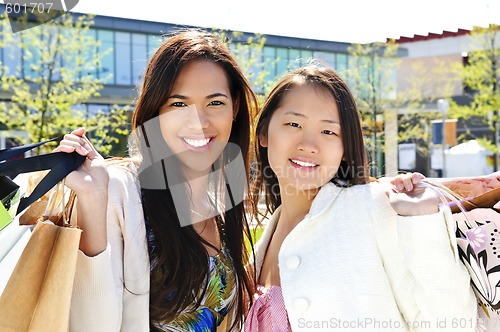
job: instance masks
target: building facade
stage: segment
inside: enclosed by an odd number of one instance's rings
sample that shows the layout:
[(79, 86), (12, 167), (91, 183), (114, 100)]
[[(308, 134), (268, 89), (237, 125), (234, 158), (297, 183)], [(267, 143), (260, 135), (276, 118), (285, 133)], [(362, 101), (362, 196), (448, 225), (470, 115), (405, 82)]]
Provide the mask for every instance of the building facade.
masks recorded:
[[(106, 82), (100, 96), (89, 101), (80, 107), (86, 107), (91, 113), (101, 110), (109, 109), (113, 104), (124, 105), (133, 104), (140, 86), (146, 65), (152, 55), (162, 41), (164, 35), (186, 27), (173, 24), (103, 16), (96, 16), (90, 33), (100, 44), (96, 52), (108, 51), (102, 59), (102, 66), (96, 73), (97, 77), (111, 77)], [(350, 44), (346, 43), (267, 35), (266, 40), (259, 60), (262, 64), (254, 67), (264, 69), (268, 72), (267, 80), (272, 81), (291, 68), (299, 67), (312, 58), (321, 60), (340, 71), (346, 71), (349, 65), (347, 48)], [(16, 68), (21, 68), (19, 74), (22, 78), (30, 75), (29, 64), (23, 63), (23, 49), (14, 46), (7, 49), (0, 48), (0, 61), (5, 64), (15, 73)], [(243, 33), (233, 40), (232, 47), (236, 47), (236, 43), (245, 43), (249, 37), (256, 37), (251, 33)], [(5, 101), (10, 97), (4, 93), (0, 98)], [(6, 6), (0, 3), (0, 11)], [(258, 92), (262, 87), (255, 86)], [(21, 34), (17, 34), (16, 38), (21, 38)], [(70, 14), (76, 16), (81, 14)]]
[[(94, 52), (105, 53), (101, 61), (101, 67), (94, 73), (98, 77), (106, 77), (105, 85), (98, 97), (94, 97), (79, 105), (74, 105), (75, 109), (85, 110), (89, 114), (110, 110), (116, 105), (132, 110), (142, 82), (144, 70), (150, 58), (162, 41), (164, 35), (186, 27), (168, 23), (104, 16), (95, 16), (93, 26), (88, 33), (100, 43)], [(393, 78), (396, 93), (402, 93), (414, 87), (414, 83), (424, 77), (429, 77), (428, 82), (422, 85), (421, 94), (423, 100), (430, 100), (426, 108), (432, 110), (437, 108), (435, 101), (444, 96), (452, 98), (463, 105), (471, 101), (466, 95), (460, 77), (451, 71), (438, 72), (452, 63), (463, 64), (465, 54), (471, 50), (469, 30), (460, 29), (456, 32), (446, 32), (424, 36), (402, 37), (397, 40), (399, 47), (398, 55), (401, 61)], [(313, 60), (322, 62), (334, 68), (350, 83), (347, 77), (347, 72), (353, 68), (355, 62), (347, 49), (352, 45), (348, 43), (271, 35), (264, 35), (265, 43), (258, 56), (252, 70), (256, 73), (263, 70), (267, 73), (265, 82), (273, 82), (284, 73)], [(18, 69), (18, 76), (22, 78), (33, 75), (30, 63), (23, 63), (25, 48), (17, 47), (15, 43), (8, 48), (0, 48), (0, 61), (14, 72)], [(230, 47), (236, 50), (240, 44), (244, 44), (255, 34), (248, 32), (233, 34), (226, 31), (232, 40)], [(393, 169), (397, 159), (397, 153), (393, 151), (385, 161)], [(262, 94), (265, 92), (261, 82), (253, 82), (255, 91)], [(458, 136), (468, 129), (459, 120), (456, 131)], [(10, 97), (8, 93), (0, 92), (0, 101), (9, 103)], [(488, 129), (480, 126), (474, 129), (480, 134), (488, 134)], [(416, 169), (426, 173), (426, 169), (420, 167)], [(0, 4), (0, 11), (5, 8), (5, 4)], [(16, 34), (18, 38), (22, 38), (22, 34)], [(82, 15), (74, 13), (75, 18)]]

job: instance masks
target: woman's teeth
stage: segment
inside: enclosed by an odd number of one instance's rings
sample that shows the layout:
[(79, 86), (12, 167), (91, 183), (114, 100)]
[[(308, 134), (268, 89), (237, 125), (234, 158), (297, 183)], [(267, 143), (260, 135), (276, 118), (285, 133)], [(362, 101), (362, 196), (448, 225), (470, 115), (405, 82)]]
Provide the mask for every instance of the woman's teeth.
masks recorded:
[(318, 165), (311, 163), (298, 160), (290, 160), (294, 163), (299, 165), (303, 167), (314, 167)]
[(184, 138), (184, 141), (188, 144), (195, 147), (201, 147), (206, 145), (210, 142), (210, 138), (200, 139), (194, 139)]

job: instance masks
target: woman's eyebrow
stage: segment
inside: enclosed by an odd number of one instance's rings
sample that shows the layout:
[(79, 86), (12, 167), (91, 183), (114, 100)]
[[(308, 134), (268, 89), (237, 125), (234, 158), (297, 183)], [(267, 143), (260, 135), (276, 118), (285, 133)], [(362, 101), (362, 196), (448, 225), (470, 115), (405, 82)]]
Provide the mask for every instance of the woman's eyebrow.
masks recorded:
[(209, 99), (217, 97), (222, 97), (229, 98), (226, 94), (222, 93), (214, 93), (209, 95), (205, 98)]
[(322, 120), (321, 121), (321, 122), (325, 122), (326, 123), (340, 125), (339, 121), (332, 120), (328, 119), (324, 119)]
[(283, 114), (285, 115), (290, 115), (302, 117), (306, 118), (308, 117), (304, 114), (293, 111), (288, 111)]
[(170, 99), (176, 99), (187, 100), (188, 98), (189, 97), (182, 95), (178, 94), (175, 94), (171, 95), (167, 98)]
[[(228, 96), (226, 94), (222, 93), (214, 93), (204, 97), (207, 99), (209, 99), (219, 97), (223, 97), (228, 98)], [(168, 99), (178, 99), (185, 100), (189, 99), (188, 97), (180, 94), (173, 94), (168, 97)]]
[[(305, 114), (296, 112), (297, 111), (288, 111), (283, 114), (285, 115), (290, 115), (306, 118), (308, 117)], [(328, 119), (322, 119), (321, 122), (332, 124), (340, 125), (339, 121)]]

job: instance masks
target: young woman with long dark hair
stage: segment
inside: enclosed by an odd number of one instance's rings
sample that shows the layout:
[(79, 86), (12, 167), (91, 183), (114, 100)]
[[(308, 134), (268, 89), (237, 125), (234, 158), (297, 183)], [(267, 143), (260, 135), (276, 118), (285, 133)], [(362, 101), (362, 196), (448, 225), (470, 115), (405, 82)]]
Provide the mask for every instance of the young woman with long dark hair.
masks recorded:
[(81, 128), (65, 136), (56, 151), (77, 152), (88, 157), (83, 166), (68, 176), (65, 184), (77, 193), (77, 218), (79, 227), (83, 230), (71, 311), (71, 331), (212, 331), (241, 330), (243, 318), (250, 305), (254, 285), (252, 271), (244, 269), (249, 257), (245, 245), (245, 238), (250, 236), (248, 221), (251, 211), (247, 205), (250, 121), (258, 102), (250, 86), (224, 42), (213, 34), (197, 30), (187, 30), (168, 37), (151, 58), (133, 116), (130, 157), (116, 161), (105, 161), (91, 145)]

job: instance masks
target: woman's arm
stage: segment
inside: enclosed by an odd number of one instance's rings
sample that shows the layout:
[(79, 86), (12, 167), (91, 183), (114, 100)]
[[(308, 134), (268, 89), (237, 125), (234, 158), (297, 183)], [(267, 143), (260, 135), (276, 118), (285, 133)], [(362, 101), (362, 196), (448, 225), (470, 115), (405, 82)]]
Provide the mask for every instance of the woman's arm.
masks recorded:
[(68, 175), (65, 180), (65, 184), (76, 193), (76, 206), (71, 216), (73, 222), (75, 222), (82, 231), (80, 242), (80, 251), (78, 255), (72, 298), (70, 314), (70, 331), (120, 331), (121, 318), (121, 293), (118, 289), (112, 262), (112, 252), (108, 247), (108, 199), (109, 177), (106, 165), (103, 159), (84, 135), (85, 130), (80, 128), (66, 135), (54, 152), (76, 152), (86, 157), (85, 161), (79, 168)]
[(477, 310), (476, 300), (470, 284), (470, 277), (465, 267), (458, 258), (455, 234), (455, 225), (448, 207), (441, 207), (438, 212), (438, 199), (430, 190), (416, 186), (423, 176), (419, 174), (407, 174), (394, 180), (394, 192), (389, 194), (390, 206), (398, 215), (378, 221), (380, 228), (385, 227), (385, 234), (380, 236), (378, 240), (382, 249), (387, 272), (397, 301), (405, 321), (414, 325), (414, 331), (426, 330), (426, 324), (433, 331), (474, 331), (476, 326)]
[(108, 200), (108, 183), (109, 177), (104, 159), (103, 159), (85, 136), (85, 130), (80, 128), (66, 135), (54, 152), (65, 152), (69, 153), (76, 152), (81, 155), (86, 157), (84, 163), (76, 170), (69, 174), (66, 178), (65, 183), (69, 188), (75, 192), (77, 198), (76, 203), (76, 210), (72, 218), (82, 231), (80, 243), (80, 249), (88, 256), (94, 256), (106, 250), (107, 242), (106, 217)]
[(107, 249), (96, 256), (88, 257), (81, 251), (78, 260), (72, 303), (71, 331), (148, 331), (149, 279), (149, 261), (140, 193), (134, 172), (127, 168), (124, 161), (123, 165), (109, 166), (110, 173), (107, 215)]

